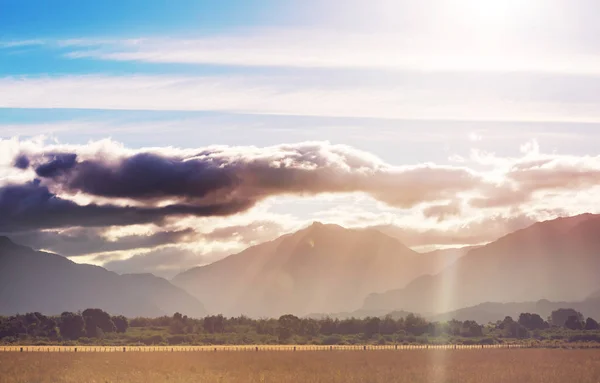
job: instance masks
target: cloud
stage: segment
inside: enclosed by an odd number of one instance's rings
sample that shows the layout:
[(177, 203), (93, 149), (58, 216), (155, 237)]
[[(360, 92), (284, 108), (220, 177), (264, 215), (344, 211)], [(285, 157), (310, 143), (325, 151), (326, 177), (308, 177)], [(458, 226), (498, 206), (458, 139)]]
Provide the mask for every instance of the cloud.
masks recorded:
[(179, 273), (188, 269), (205, 263), (213, 259), (210, 257), (205, 257), (197, 252), (175, 246), (168, 246), (143, 253), (138, 253), (126, 259), (120, 260), (111, 260), (102, 265), (107, 269), (121, 274), (136, 273), (152, 273), (156, 275), (168, 278), (172, 277)]
[[(569, 74), (575, 73), (598, 74), (597, 61), (597, 49), (591, 55), (589, 47), (586, 51), (572, 52), (573, 45), (559, 44), (556, 36), (543, 36), (554, 43), (542, 46), (539, 42), (542, 36), (512, 35), (503, 28), (501, 40), (496, 36), (483, 36), (484, 28), (479, 27), (479, 34), (456, 27), (457, 15), (446, 12), (444, 20), (438, 19), (435, 27), (423, 28), (427, 23), (401, 31), (367, 31), (327, 28), (306, 28), (302, 29), (280, 28), (247, 29), (240, 33), (213, 34), (191, 38), (177, 38), (145, 37), (133, 39), (75, 39), (50, 42), (50, 45), (59, 46), (66, 57), (74, 59), (96, 59), (114, 61), (125, 61), (254, 67), (365, 69), (396, 71), (407, 71), (450, 72), (454, 71), (489, 72), (535, 72)], [(411, 11), (414, 4), (391, 12), (397, 15)], [(570, 49), (571, 60), (566, 61), (559, 59)], [(440, 15), (444, 6), (438, 6), (436, 14)], [(396, 22), (396, 27), (410, 25)], [(537, 22), (542, 13), (537, 11)], [(358, 18), (364, 18), (365, 11)]]
[(487, 243), (495, 240), (509, 233), (526, 227), (538, 221), (539, 217), (521, 213), (514, 215), (503, 215), (497, 214), (474, 219), (448, 228), (441, 228), (433, 227), (426, 229), (417, 229), (409, 227), (400, 227), (392, 224), (375, 226), (375, 228), (391, 236), (398, 238), (401, 242), (410, 247), (435, 246), (452, 246), (475, 245)]
[(283, 224), (273, 221), (257, 221), (244, 225), (236, 225), (216, 228), (202, 237), (208, 240), (230, 240), (235, 239), (245, 244), (260, 243), (273, 239), (280, 235), (284, 229)]
[(73, 201), (60, 198), (37, 180), (21, 185), (7, 185), (0, 187), (0, 232), (7, 233), (40, 229), (57, 228), (66, 228), (76, 226), (88, 227), (123, 226), (144, 223), (162, 223), (168, 217), (193, 215), (198, 216), (218, 216), (229, 215), (246, 210), (251, 206), (250, 202), (231, 201), (225, 204), (217, 203), (198, 206), (175, 204), (158, 207), (119, 206), (112, 204), (94, 204), (80, 205)]
[(8, 77), (0, 78), (0, 108), (51, 108), (129, 110), (204, 111), (272, 115), (316, 116), (481, 121), (563, 121), (600, 122), (600, 114), (597, 109), (599, 79), (595, 77), (585, 78), (576, 77), (566, 79), (543, 76), (522, 77), (515, 75), (435, 74), (421, 72), (390, 75), (361, 75), (342, 73), (334, 77), (325, 73), (251, 74), (236, 74), (196, 76), (157, 75), (114, 76), (107, 75), (69, 76)]
[(423, 209), (423, 215), (427, 218), (435, 218), (439, 221), (444, 221), (446, 218), (454, 216), (459, 216), (462, 211), (462, 208), (459, 201), (452, 201), (452, 202), (445, 204), (432, 205), (427, 207)]
[(504, 207), (516, 206), (530, 202), (541, 193), (567, 193), (588, 190), (600, 185), (600, 156), (575, 156), (542, 154), (537, 144), (526, 145), (525, 157), (518, 159), (491, 159), (491, 160), (508, 168), (503, 172), (501, 181), (496, 186), (486, 185), (480, 192), (481, 196), (471, 199), (470, 205), (477, 208)]
[(140, 249), (151, 249), (162, 245), (182, 243), (196, 240), (199, 236), (192, 228), (174, 231), (157, 231), (139, 235), (125, 235), (115, 239), (110, 239), (105, 236), (103, 229), (78, 227), (57, 231), (37, 231), (11, 234), (10, 238), (17, 243), (40, 250), (48, 250), (67, 257)]
[(425, 164), (413, 166), (393, 166), (368, 153), (347, 146), (318, 142), (308, 142), (260, 148), (252, 147), (213, 147), (185, 150), (167, 149), (132, 151), (113, 145), (108, 157), (106, 148), (101, 152), (84, 154), (85, 148), (79, 148), (83, 154), (52, 149), (20, 154), (26, 155), (37, 175), (43, 179), (44, 185), (62, 192), (114, 199), (126, 199), (148, 207), (167, 200), (188, 206), (225, 208), (231, 203), (231, 212), (239, 212), (235, 207), (248, 207), (270, 196), (283, 195), (314, 195), (324, 193), (366, 193), (387, 204), (399, 207), (410, 207), (420, 203), (445, 199), (480, 187), (483, 181), (476, 173), (464, 168)]

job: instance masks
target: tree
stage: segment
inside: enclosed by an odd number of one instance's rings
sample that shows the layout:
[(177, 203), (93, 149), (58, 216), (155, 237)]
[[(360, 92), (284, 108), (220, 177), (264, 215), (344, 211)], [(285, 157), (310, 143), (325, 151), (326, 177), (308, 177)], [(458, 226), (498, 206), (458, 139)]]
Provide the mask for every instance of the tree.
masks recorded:
[(223, 333), (225, 330), (225, 318), (220, 314), (216, 316), (208, 316), (204, 318), (203, 323), (203, 327), (205, 332), (212, 333)]
[(61, 336), (66, 339), (75, 340), (81, 337), (85, 334), (85, 320), (81, 315), (70, 312), (62, 312), (60, 319), (59, 328)]
[(124, 316), (120, 315), (121, 316), (114, 316), (111, 318), (115, 326), (118, 333), (125, 333), (129, 327), (129, 323), (128, 319)]
[(278, 332), (279, 340), (283, 342), (287, 341), (294, 335), (298, 333), (300, 328), (300, 319), (293, 315), (288, 314), (281, 316), (278, 320)]
[(565, 327), (571, 330), (582, 330), (585, 324), (581, 321), (579, 317), (575, 315), (570, 315), (564, 325), (564, 327)]
[(407, 315), (404, 321), (405, 331), (413, 335), (418, 336), (422, 335), (427, 332), (429, 326), (428, 325), (427, 321), (423, 318), (419, 316), (415, 315), (411, 313), (411, 314)]
[[(99, 337), (105, 333), (111, 333), (116, 331), (116, 327), (109, 314), (100, 309), (87, 309), (83, 311), (82, 315), (85, 321), (85, 327), (86, 335), (91, 338), (94, 337)], [(100, 333), (97, 329), (101, 329)]]
[(461, 335), (465, 336), (466, 337), (479, 337), (483, 336), (483, 326), (479, 325), (477, 322), (468, 320), (463, 322), (461, 330)]
[(497, 328), (503, 330), (503, 336), (510, 338), (517, 338), (521, 339), (530, 336), (527, 330), (524, 326), (519, 323), (514, 321), (511, 316), (507, 316), (504, 320), (497, 324)]
[(585, 325), (585, 330), (596, 330), (600, 329), (600, 326), (597, 321), (592, 318), (587, 318)]
[(390, 335), (396, 333), (398, 329), (398, 326), (396, 322), (391, 315), (386, 315), (384, 319), (382, 321), (380, 326), (381, 334), (386, 335)]
[(365, 320), (366, 322), (364, 328), (364, 332), (366, 337), (370, 338), (377, 334), (381, 333), (380, 332), (381, 319), (377, 317), (373, 317), (371, 318), (366, 318)]
[(319, 322), (314, 319), (308, 318), (306, 319), (302, 319), (300, 325), (300, 334), (306, 336), (316, 336), (319, 334), (320, 328)]
[(565, 327), (565, 325), (570, 316), (575, 316), (580, 322), (584, 322), (584, 318), (582, 314), (573, 309), (567, 308), (568, 309), (562, 308), (552, 312), (549, 318), (549, 322), (554, 326), (561, 327)]
[(524, 327), (529, 330), (542, 330), (548, 328), (549, 324), (542, 319), (540, 315), (536, 314), (526, 313), (521, 313), (517, 322)]

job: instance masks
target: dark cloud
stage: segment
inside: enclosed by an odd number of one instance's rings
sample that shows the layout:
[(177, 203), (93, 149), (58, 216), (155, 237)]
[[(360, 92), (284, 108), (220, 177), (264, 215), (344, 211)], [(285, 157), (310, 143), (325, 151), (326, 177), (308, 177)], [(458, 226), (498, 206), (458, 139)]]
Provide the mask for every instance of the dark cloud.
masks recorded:
[(76, 256), (99, 253), (137, 249), (153, 248), (167, 244), (175, 244), (197, 240), (199, 236), (194, 230), (190, 229), (175, 231), (163, 231), (142, 235), (129, 235), (110, 241), (103, 236), (104, 229), (90, 228), (74, 228), (60, 231), (39, 231), (11, 234), (10, 238), (15, 242), (37, 249), (45, 249), (64, 256)]
[(225, 216), (246, 210), (252, 206), (252, 202), (235, 200), (224, 203), (205, 204), (201, 206), (180, 204), (169, 205), (162, 207), (146, 207), (88, 204), (82, 206), (72, 201), (61, 198), (50, 192), (48, 188), (41, 185), (38, 180), (22, 185), (8, 185), (0, 188), (0, 232), (6, 233), (42, 229), (72, 227), (76, 226), (89, 227), (120, 226), (147, 223), (162, 223), (168, 216)]
[(311, 195), (322, 193), (365, 192), (382, 201), (398, 207), (411, 207), (419, 203), (450, 198), (461, 192), (471, 190), (481, 185), (483, 181), (471, 171), (461, 168), (426, 165), (407, 167), (393, 167), (368, 154), (347, 147), (330, 145), (326, 143), (305, 143), (293, 145), (282, 145), (261, 150), (254, 148), (211, 148), (184, 155), (179, 152), (144, 152), (131, 155), (126, 153), (118, 157), (109, 159), (100, 155), (93, 158), (78, 159), (75, 153), (70, 152), (32, 155), (30, 159), (37, 173), (49, 184), (59, 189), (73, 193), (80, 192), (94, 196), (131, 199), (141, 203), (149, 204), (164, 200), (176, 200), (182, 203), (197, 205), (232, 202), (241, 200), (257, 202), (269, 196), (286, 194)]
[(21, 169), (23, 170), (28, 168), (30, 164), (30, 162), (27, 156), (25, 155), (20, 155), (16, 157), (14, 161), (14, 165), (16, 168)]
[(47, 156), (48, 158), (47, 162), (43, 163), (39, 165), (35, 168), (36, 174), (41, 177), (54, 177), (73, 168), (76, 165), (77, 155), (73, 153), (63, 153), (61, 154), (51, 155)]

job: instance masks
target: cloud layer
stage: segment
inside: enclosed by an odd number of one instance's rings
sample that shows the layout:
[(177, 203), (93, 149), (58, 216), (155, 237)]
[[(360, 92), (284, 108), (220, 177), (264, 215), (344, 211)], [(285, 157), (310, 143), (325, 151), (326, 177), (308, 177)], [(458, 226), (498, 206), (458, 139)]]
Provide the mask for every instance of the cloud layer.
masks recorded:
[(227, 215), (245, 210), (268, 197), (280, 195), (315, 195), (323, 193), (365, 193), (392, 206), (408, 208), (424, 202), (442, 200), (481, 186), (484, 181), (475, 173), (465, 168), (426, 164), (414, 166), (392, 166), (369, 154), (346, 146), (316, 142), (263, 148), (243, 147), (219, 147), (191, 150), (157, 149), (146, 151), (126, 151), (114, 145), (109, 151), (80, 154), (76, 151), (66, 151), (60, 148), (19, 153), (13, 162), (20, 169), (27, 163), (41, 182), (18, 186), (5, 187), (3, 200), (9, 205), (33, 200), (30, 196), (37, 193), (35, 209), (42, 211), (47, 208), (72, 210), (83, 209), (91, 215), (101, 216), (119, 208), (111, 205), (76, 207), (50, 193), (48, 188), (58, 193), (73, 195), (80, 193), (88, 197), (130, 201), (131, 206), (121, 206), (130, 224), (158, 220), (167, 215)]
[[(316, 220), (356, 227), (376, 227), (411, 246), (422, 247), (480, 244), (542, 219), (585, 212), (595, 212), (600, 181), (600, 157), (543, 154), (535, 143), (523, 145), (521, 157), (499, 157), (490, 153), (474, 152), (457, 166), (441, 166), (433, 164), (392, 165), (369, 153), (351, 147), (323, 142), (307, 142), (258, 148), (223, 146), (183, 149), (167, 147), (132, 149), (108, 140), (82, 145), (47, 144), (42, 141), (2, 141), (6, 153), (0, 165), (0, 233), (10, 233), (15, 240), (39, 248), (110, 265), (115, 269), (129, 270), (139, 264), (169, 270), (178, 266), (168, 264), (168, 256), (179, 247), (188, 265), (208, 259), (216, 254), (225, 255), (296, 229)], [(325, 208), (306, 209), (305, 201), (323, 201)], [(279, 206), (286, 207), (287, 214), (275, 213)], [(154, 255), (144, 260), (145, 253)]]

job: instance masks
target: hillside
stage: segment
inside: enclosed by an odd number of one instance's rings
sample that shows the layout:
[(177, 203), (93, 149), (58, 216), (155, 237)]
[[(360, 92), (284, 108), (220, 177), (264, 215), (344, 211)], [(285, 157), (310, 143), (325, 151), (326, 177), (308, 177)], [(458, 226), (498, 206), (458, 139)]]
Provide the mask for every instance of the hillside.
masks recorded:
[(405, 246), (395, 239), (373, 229), (357, 230), (346, 229), (339, 226), (315, 223), (309, 227), (292, 234), (286, 235), (270, 242), (258, 245), (209, 265), (189, 270), (175, 277), (173, 283), (185, 289), (202, 301), (210, 312), (220, 312), (227, 315), (276, 316), (286, 313), (301, 315), (316, 313), (346, 312), (356, 310), (369, 293), (380, 292), (403, 286), (418, 275), (437, 272), (447, 265), (439, 256), (420, 255)]
[(369, 296), (363, 308), (367, 310), (393, 310), (400, 309), (428, 314), (449, 311), (486, 302), (537, 301), (544, 298), (553, 301), (580, 301), (586, 298), (590, 292), (600, 288), (600, 279), (597, 274), (600, 269), (600, 216), (587, 214), (579, 216), (537, 223), (525, 229), (515, 232), (485, 246), (470, 251), (451, 266), (437, 275), (417, 278), (404, 288)]
[(76, 311), (88, 308), (100, 308), (114, 314), (122, 314), (130, 317), (171, 315), (177, 311), (195, 317), (201, 317), (206, 314), (203, 305), (195, 298), (166, 280), (149, 274), (119, 275), (97, 266), (77, 264), (57, 254), (38, 252), (26, 247), (15, 244), (5, 237), (0, 237), (0, 315), (39, 311), (48, 314), (59, 314), (64, 311)]
[(471, 307), (461, 309), (451, 312), (432, 316), (427, 319), (434, 321), (447, 321), (453, 319), (461, 321), (470, 320), (474, 320), (481, 324), (499, 321), (510, 315), (516, 321), (521, 313), (533, 313), (538, 314), (544, 319), (548, 318), (553, 311), (563, 308), (571, 308), (581, 312), (585, 316), (600, 320), (600, 305), (590, 300), (578, 302), (553, 302), (546, 300), (542, 300), (535, 302), (499, 303), (487, 302)]

